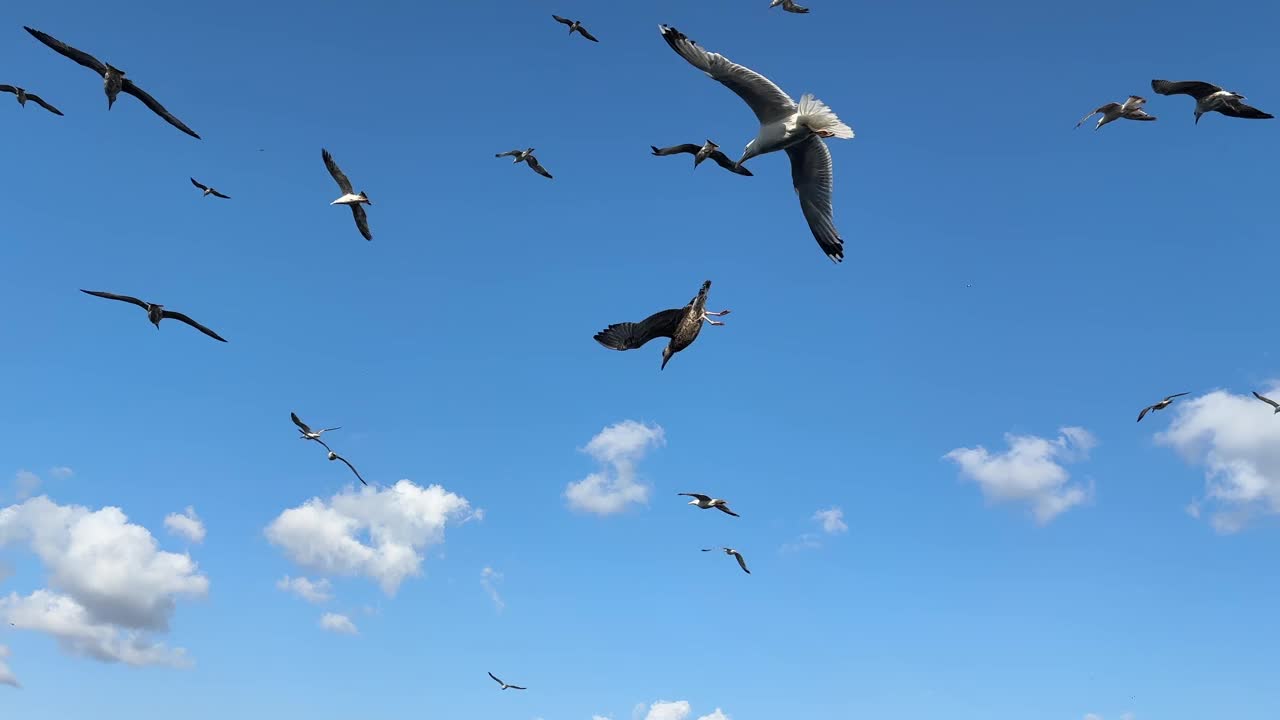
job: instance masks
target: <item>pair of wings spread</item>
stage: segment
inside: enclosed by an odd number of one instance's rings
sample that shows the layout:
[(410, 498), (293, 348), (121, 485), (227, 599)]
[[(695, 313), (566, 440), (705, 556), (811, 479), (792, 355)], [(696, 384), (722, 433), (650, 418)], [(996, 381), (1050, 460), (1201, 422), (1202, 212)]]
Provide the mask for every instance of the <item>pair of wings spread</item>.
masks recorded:
[[(331, 155), (327, 150), (322, 148), (322, 158), (329, 172), (345, 196), (355, 194), (352, 184), (336, 163)], [(366, 240), (371, 241), (372, 237), (368, 224), (367, 215), (361, 203), (348, 204), (352, 212), (355, 222), (359, 231)]]

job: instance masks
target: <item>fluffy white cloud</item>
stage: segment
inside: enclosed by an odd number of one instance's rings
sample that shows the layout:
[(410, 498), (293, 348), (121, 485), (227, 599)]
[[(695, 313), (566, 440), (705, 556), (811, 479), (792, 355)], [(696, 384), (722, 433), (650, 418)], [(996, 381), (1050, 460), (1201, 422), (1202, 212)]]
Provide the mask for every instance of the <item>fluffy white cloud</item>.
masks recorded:
[[(1205, 498), (1193, 504), (1195, 518), (1205, 511), (1212, 526), (1219, 532), (1228, 533), (1240, 530), (1255, 516), (1280, 513), (1280, 425), (1271, 421), (1271, 409), (1250, 395), (1238, 395), (1224, 391), (1216, 391), (1175, 406), (1176, 412), (1167, 429), (1154, 437), (1157, 443), (1174, 449), (1185, 461), (1205, 467)], [(1280, 394), (1280, 387), (1272, 387), (1263, 393), (1270, 396)]]
[(188, 505), (183, 514), (171, 513), (164, 518), (164, 525), (172, 533), (195, 543), (201, 543), (206, 535), (206, 530), (202, 522), (197, 516), (193, 507)]
[(824, 510), (819, 510), (814, 514), (813, 519), (821, 524), (823, 531), (828, 534), (838, 534), (846, 532), (848, 528), (847, 524), (843, 521), (843, 510), (838, 507), (834, 507)]
[(313, 581), (305, 577), (292, 578), (287, 575), (276, 582), (276, 587), (281, 590), (294, 593), (306, 601), (317, 604), (326, 602), (332, 598), (332, 586), (329, 580), (323, 578), (317, 581)]
[(14, 687), (21, 687), (15, 676), (12, 672), (7, 663), (7, 659), (10, 655), (10, 651), (8, 647), (4, 645), (0, 645), (0, 685), (8, 685)]
[(505, 603), (497, 590), (496, 585), (502, 581), (503, 575), (492, 568), (487, 566), (482, 569), (481, 574), (480, 582), (485, 591), (489, 594), (498, 612), (502, 612), (505, 607)]
[(298, 507), (285, 510), (265, 530), (266, 537), (296, 563), (320, 573), (365, 576), (377, 581), (386, 594), (393, 595), (407, 577), (420, 575), (424, 549), (443, 542), (446, 524), (466, 521), (475, 517), (467, 500), (436, 485), (421, 487), (407, 480), (401, 480), (389, 488), (347, 489), (325, 501), (315, 497)]
[(1097, 442), (1084, 428), (1066, 427), (1060, 429), (1060, 435), (1052, 440), (1036, 436), (1007, 434), (1008, 451), (992, 454), (984, 447), (954, 449), (943, 457), (958, 464), (962, 475), (978, 483), (984, 496), (991, 502), (1024, 502), (1029, 504), (1038, 523), (1045, 524), (1061, 513), (1088, 500), (1092, 489), (1068, 483), (1070, 477), (1063, 464), (1085, 459)]
[(621, 512), (631, 505), (646, 503), (650, 489), (638, 480), (635, 465), (651, 447), (665, 444), (664, 430), (659, 425), (649, 425), (629, 420), (605, 427), (581, 451), (593, 456), (604, 468), (579, 481), (569, 483), (564, 492), (571, 509), (605, 515)]
[(1089, 713), (1084, 716), (1083, 720), (1104, 720), (1101, 716), (1093, 713)]
[(0, 599), (0, 614), (17, 628), (45, 633), (54, 637), (64, 651), (106, 662), (122, 662), (133, 666), (163, 665), (175, 667), (188, 667), (190, 663), (183, 648), (171, 649), (149, 638), (147, 633), (96, 619), (89, 609), (70, 596), (40, 589), (25, 597), (13, 593)]
[(730, 716), (725, 713), (719, 708), (717, 707), (713, 713), (702, 716), (697, 720), (731, 720)]
[(354, 635), (358, 634), (357, 628), (348, 616), (335, 613), (325, 613), (321, 618), (319, 623), (321, 628), (327, 631), (342, 634)]
[(660, 700), (652, 703), (644, 720), (684, 720), (691, 712), (691, 705), (686, 701), (669, 702)]

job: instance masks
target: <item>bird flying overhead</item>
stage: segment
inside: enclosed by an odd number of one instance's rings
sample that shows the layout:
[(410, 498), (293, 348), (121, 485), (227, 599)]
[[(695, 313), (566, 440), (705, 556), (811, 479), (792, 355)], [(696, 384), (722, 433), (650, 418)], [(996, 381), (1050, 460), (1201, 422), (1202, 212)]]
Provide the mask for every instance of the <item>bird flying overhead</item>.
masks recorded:
[(329, 450), (327, 457), (330, 461), (340, 460), (349, 468), (362, 483), (367, 486), (368, 484), (354, 467), (351, 463), (331, 450)]
[(596, 38), (587, 31), (582, 25), (580, 21), (570, 20), (553, 14), (553, 18), (558, 22), (569, 26), (569, 34), (572, 35), (575, 31), (579, 33), (586, 39), (595, 42), (599, 42)]
[(339, 198), (331, 202), (331, 205), (343, 204), (348, 206), (351, 210), (357, 227), (363, 237), (369, 241), (373, 240), (368, 224), (367, 216), (362, 204), (372, 204), (364, 191), (354, 192), (352, 184), (347, 177), (338, 166), (329, 152), (322, 148), (322, 158), (329, 172), (343, 193)]
[(202, 196), (206, 196), (213, 195), (213, 196), (225, 199), (230, 199), (230, 197), (210, 187), (204, 185), (192, 178), (191, 179), (191, 183), (196, 187), (203, 191)]
[(323, 441), (321, 437), (323, 433), (339, 429), (341, 426), (320, 429), (314, 431), (306, 424), (293, 412), (291, 412), (291, 419), (295, 425), (299, 428), (301, 434), (300, 439), (316, 441), (326, 448), (326, 450), (332, 450)]
[(1139, 96), (1130, 96), (1122, 103), (1112, 102), (1102, 105), (1080, 120), (1075, 127), (1077, 128), (1095, 115), (1102, 114), (1095, 126), (1095, 131), (1107, 124), (1121, 118), (1139, 121), (1156, 121), (1156, 116), (1149, 115), (1143, 108), (1146, 100)]
[[(727, 555), (735, 557), (742, 570), (750, 575), (750, 571), (747, 567), (744, 559), (740, 552), (728, 547), (719, 548)], [(708, 552), (716, 550), (716, 548), (703, 548), (702, 552)]]
[(781, 5), (784, 11), (800, 14), (804, 14), (809, 13), (809, 8), (796, 4), (795, 0), (772, 0), (770, 6), (772, 8)]
[(751, 171), (729, 159), (723, 152), (719, 150), (719, 145), (708, 139), (705, 144), (701, 146), (694, 144), (684, 144), (663, 148), (651, 146), (653, 156), (666, 156), (675, 154), (686, 153), (694, 155), (694, 165), (695, 169), (703, 160), (710, 159), (725, 169), (740, 175), (749, 176), (754, 175)]
[(755, 114), (760, 124), (758, 135), (747, 145), (739, 165), (753, 157), (784, 149), (791, 160), (793, 185), (798, 195), (802, 211), (813, 234), (824, 253), (835, 263), (843, 260), (843, 241), (834, 225), (832, 204), (833, 178), (832, 158), (823, 138), (854, 138), (853, 130), (822, 102), (809, 94), (803, 96), (798, 104), (769, 79), (716, 53), (706, 51), (675, 28), (661, 24), (660, 33), (670, 47), (688, 62), (741, 97)]
[(1168, 407), (1172, 403), (1175, 398), (1187, 395), (1187, 391), (1182, 393), (1174, 394), (1166, 397), (1160, 401), (1143, 409), (1137, 419), (1139, 423), (1148, 412), (1162, 410)]
[(7, 92), (15, 94), (18, 103), (24, 107), (28, 100), (32, 101), (36, 103), (52, 113), (61, 116), (65, 114), (38, 96), (32, 93), (27, 92), (24, 88), (8, 85), (0, 84), (0, 92)]
[(519, 686), (510, 685), (504, 682), (498, 678), (490, 672), (487, 674), (496, 682), (500, 685), (502, 690), (511, 689), (522, 690), (526, 690), (527, 688)]
[(133, 297), (100, 291), (82, 290), (81, 292), (102, 298), (126, 302), (136, 305), (146, 310), (149, 321), (159, 329), (159, 324), (162, 319), (174, 319), (187, 324), (214, 339), (223, 342), (228, 342), (212, 330), (195, 321), (187, 315), (166, 309), (161, 304), (149, 303)]
[(1200, 81), (1173, 81), (1154, 79), (1150, 83), (1155, 92), (1162, 95), (1186, 94), (1196, 99), (1196, 104), (1194, 112), (1196, 125), (1202, 115), (1211, 112), (1216, 112), (1231, 117), (1250, 119), (1270, 119), (1275, 116), (1243, 103), (1245, 96), (1209, 83)]
[(1255, 391), (1253, 391), (1253, 395), (1259, 400), (1273, 407), (1274, 410), (1273, 414), (1280, 413), (1280, 403), (1262, 395)]
[(83, 66), (93, 70), (103, 78), (105, 92), (108, 100), (108, 110), (112, 107), (119, 93), (123, 92), (137, 98), (156, 114), (183, 132), (199, 140), (200, 136), (167, 110), (150, 95), (137, 86), (131, 79), (125, 77), (125, 72), (109, 64), (105, 64), (91, 55), (68, 45), (41, 31), (24, 26), (25, 30), (38, 40), (60, 54)]
[(707, 295), (711, 284), (709, 280), (704, 282), (698, 294), (684, 308), (670, 309), (658, 312), (638, 323), (628, 322), (613, 324), (595, 335), (594, 339), (604, 347), (621, 351), (638, 348), (657, 337), (669, 337), (671, 342), (663, 349), (661, 370), (673, 355), (691, 345), (698, 335), (704, 320), (712, 325), (723, 325), (723, 322), (712, 320), (711, 316), (721, 316), (729, 314), (729, 310), (714, 312), (705, 310)]
[(513, 163), (519, 163), (524, 162), (536, 173), (550, 179), (554, 177), (540, 165), (537, 159), (533, 154), (535, 148), (528, 148), (524, 150), (512, 150), (495, 154), (495, 157), (498, 158), (510, 156), (514, 158)]
[(728, 508), (726, 500), (711, 497), (706, 495), (695, 493), (677, 493), (681, 496), (688, 496), (694, 498), (686, 504), (695, 505), (702, 509), (715, 508), (725, 513), (735, 517), (740, 517), (739, 515)]

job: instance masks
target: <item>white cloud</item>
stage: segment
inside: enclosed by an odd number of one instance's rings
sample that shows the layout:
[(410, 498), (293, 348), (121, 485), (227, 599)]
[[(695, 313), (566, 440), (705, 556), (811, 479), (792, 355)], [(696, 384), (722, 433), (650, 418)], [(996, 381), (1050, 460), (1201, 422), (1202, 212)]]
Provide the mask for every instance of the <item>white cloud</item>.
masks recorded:
[(287, 575), (276, 582), (276, 587), (281, 590), (294, 593), (306, 601), (312, 603), (317, 604), (326, 602), (332, 598), (332, 586), (329, 580), (323, 578), (317, 581), (313, 581), (305, 577), (292, 578)]
[(354, 635), (358, 634), (357, 628), (348, 616), (335, 613), (325, 613), (321, 618), (319, 623), (321, 628), (327, 631), (342, 634)]
[(719, 708), (717, 707), (713, 713), (698, 718), (698, 720), (731, 720), (730, 716), (725, 713)]
[(813, 519), (821, 524), (823, 531), (828, 534), (838, 534), (846, 532), (848, 528), (847, 524), (843, 521), (843, 510), (838, 507), (834, 507), (824, 510), (819, 510), (814, 514)]
[(164, 525), (172, 533), (195, 543), (201, 543), (206, 535), (206, 530), (202, 522), (197, 516), (193, 507), (188, 505), (183, 514), (171, 513), (164, 518)]
[(1037, 523), (1045, 524), (1061, 513), (1088, 500), (1092, 489), (1069, 484), (1069, 475), (1063, 464), (1085, 459), (1097, 442), (1084, 428), (1066, 427), (1060, 429), (1060, 436), (1052, 440), (1036, 436), (1005, 434), (1010, 449), (1002, 453), (992, 454), (984, 447), (954, 449), (943, 457), (958, 464), (961, 474), (978, 483), (984, 496), (991, 502), (1024, 502), (1029, 504)]
[(487, 566), (482, 569), (481, 574), (480, 582), (485, 591), (489, 594), (498, 612), (502, 612), (505, 607), (505, 603), (496, 588), (496, 584), (502, 581), (503, 575), (492, 568)]
[(691, 705), (686, 701), (669, 702), (660, 700), (651, 705), (647, 714), (644, 720), (684, 720), (691, 712)]
[(1084, 716), (1083, 720), (1104, 720), (1101, 716), (1093, 713), (1089, 713)]
[(598, 472), (592, 473), (580, 481), (568, 483), (565, 494), (571, 509), (606, 515), (621, 512), (631, 505), (644, 503), (648, 500), (649, 488), (638, 480), (635, 465), (652, 446), (659, 446), (665, 443), (664, 430), (658, 425), (648, 425), (629, 420), (605, 427), (581, 450), (596, 459), (604, 467)]
[[(1271, 421), (1271, 409), (1250, 395), (1239, 395), (1219, 390), (1175, 406), (1176, 412), (1167, 429), (1155, 435), (1155, 441), (1176, 451), (1185, 461), (1205, 468), (1205, 498), (1195, 503), (1195, 518), (1204, 510), (1212, 527), (1219, 532), (1228, 533), (1240, 530), (1255, 516), (1280, 514), (1280, 425)], [(1280, 393), (1280, 386), (1273, 386), (1262, 393), (1269, 395)]]
[(64, 651), (106, 662), (121, 662), (136, 666), (161, 665), (175, 667), (187, 667), (191, 664), (182, 648), (171, 649), (149, 638), (148, 633), (96, 619), (91, 610), (70, 596), (41, 589), (21, 598), (16, 592), (0, 599), (0, 615), (19, 629), (42, 632), (53, 636)]
[(407, 577), (420, 575), (425, 550), (444, 541), (446, 524), (464, 522), (475, 517), (467, 500), (436, 485), (421, 487), (407, 480), (401, 480), (392, 487), (342, 491), (326, 501), (314, 497), (302, 505), (282, 512), (265, 530), (266, 537), (296, 563), (320, 573), (365, 576), (377, 581), (387, 595), (393, 595)]
[(10, 651), (8, 647), (4, 645), (0, 645), (0, 685), (8, 685), (14, 687), (22, 687), (12, 672), (7, 663), (7, 659), (10, 655)]

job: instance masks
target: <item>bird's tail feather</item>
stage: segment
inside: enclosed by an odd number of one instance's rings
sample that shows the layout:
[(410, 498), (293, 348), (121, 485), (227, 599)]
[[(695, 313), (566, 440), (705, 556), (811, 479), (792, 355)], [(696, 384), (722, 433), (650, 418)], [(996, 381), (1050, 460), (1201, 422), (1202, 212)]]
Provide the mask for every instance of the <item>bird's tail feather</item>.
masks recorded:
[(839, 119), (837, 115), (824, 103), (811, 94), (805, 94), (797, 105), (798, 121), (816, 132), (825, 131), (831, 132), (833, 137), (847, 139), (854, 138), (854, 131)]

